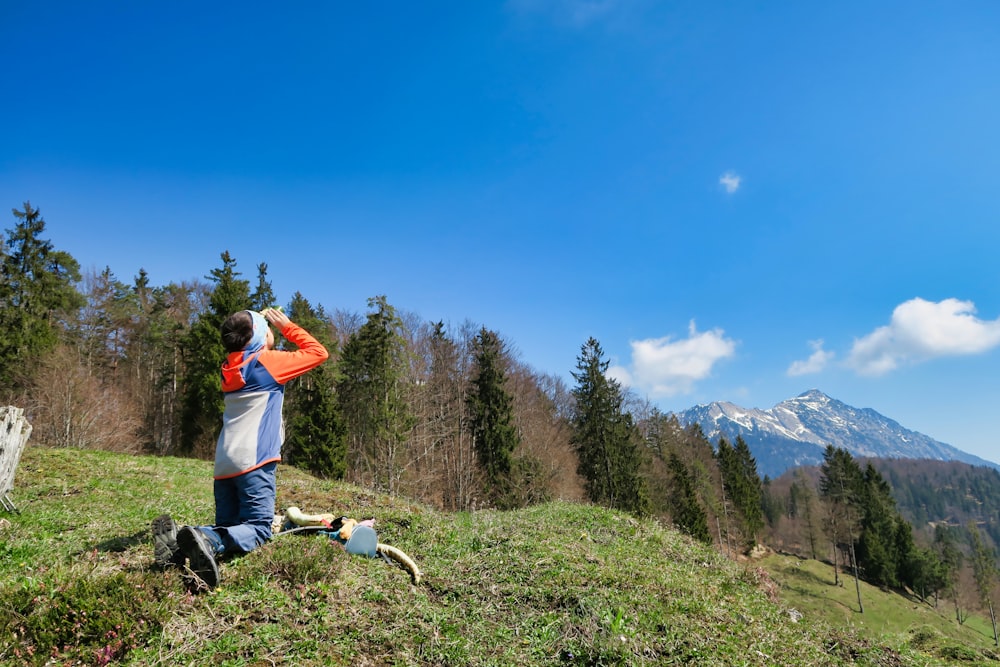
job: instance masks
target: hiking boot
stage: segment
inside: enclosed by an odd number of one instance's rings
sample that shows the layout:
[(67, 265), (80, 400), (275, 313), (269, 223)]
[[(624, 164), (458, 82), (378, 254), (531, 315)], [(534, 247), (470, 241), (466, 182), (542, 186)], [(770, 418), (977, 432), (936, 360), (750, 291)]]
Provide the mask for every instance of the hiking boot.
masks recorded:
[(183, 565), (184, 557), (178, 547), (177, 539), (178, 527), (169, 514), (163, 514), (152, 521), (152, 531), (154, 543), (154, 560), (156, 565), (162, 569), (173, 565)]
[(220, 574), (212, 549), (206, 536), (199, 529), (189, 526), (184, 526), (177, 532), (177, 542), (181, 552), (190, 560), (190, 570), (211, 590), (219, 584)]

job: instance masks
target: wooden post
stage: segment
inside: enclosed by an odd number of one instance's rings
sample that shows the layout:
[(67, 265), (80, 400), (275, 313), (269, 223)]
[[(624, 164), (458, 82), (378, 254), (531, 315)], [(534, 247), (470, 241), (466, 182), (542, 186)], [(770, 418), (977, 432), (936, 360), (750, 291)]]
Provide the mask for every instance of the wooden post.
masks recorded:
[(32, 428), (24, 416), (23, 409), (12, 406), (0, 407), (0, 504), (6, 511), (16, 511), (16, 507), (8, 495), (13, 489), (14, 479), (21, 454), (30, 436)]

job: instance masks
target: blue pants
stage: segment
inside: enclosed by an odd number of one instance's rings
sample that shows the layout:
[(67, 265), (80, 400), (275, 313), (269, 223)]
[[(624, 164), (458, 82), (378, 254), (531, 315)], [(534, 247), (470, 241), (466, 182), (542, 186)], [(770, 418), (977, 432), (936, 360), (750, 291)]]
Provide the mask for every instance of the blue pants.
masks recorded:
[(248, 553), (268, 541), (272, 535), (271, 527), (274, 515), (276, 498), (276, 462), (272, 462), (259, 468), (233, 478), (215, 480), (214, 489), (216, 509), (215, 526), (198, 527), (208, 538), (217, 554), (231, 554)]

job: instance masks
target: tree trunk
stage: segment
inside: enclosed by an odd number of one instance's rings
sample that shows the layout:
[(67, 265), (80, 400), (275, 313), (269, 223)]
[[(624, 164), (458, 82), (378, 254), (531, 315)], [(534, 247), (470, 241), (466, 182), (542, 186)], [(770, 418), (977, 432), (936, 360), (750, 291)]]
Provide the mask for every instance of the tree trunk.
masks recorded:
[(727, 557), (733, 558), (730, 539), (731, 527), (729, 517), (726, 493), (725, 483), (723, 482), (721, 487), (722, 491), (722, 506), (725, 519), (727, 525), (725, 546), (726, 546)]
[(12, 501), (8, 498), (8, 494), (13, 488), (13, 483), (19, 461), (23, 450), (30, 436), (32, 428), (24, 416), (23, 409), (12, 406), (0, 407), (0, 504), (10, 512), (16, 509)]
[(988, 604), (994, 637), (995, 645), (1000, 648), (1000, 636), (998, 636), (997, 621), (994, 607), (991, 600), (989, 600)]
[(854, 577), (856, 587), (857, 601), (858, 599), (860, 613), (864, 614), (864, 610), (862, 602), (857, 564), (854, 544), (852, 540), (850, 550), (852, 562)]
[(840, 585), (839, 576), (838, 560), (839, 556), (839, 547), (837, 543), (836, 537), (836, 533), (834, 533), (833, 544), (832, 543), (833, 551), (833, 566), (835, 578), (834, 585), (836, 586)]

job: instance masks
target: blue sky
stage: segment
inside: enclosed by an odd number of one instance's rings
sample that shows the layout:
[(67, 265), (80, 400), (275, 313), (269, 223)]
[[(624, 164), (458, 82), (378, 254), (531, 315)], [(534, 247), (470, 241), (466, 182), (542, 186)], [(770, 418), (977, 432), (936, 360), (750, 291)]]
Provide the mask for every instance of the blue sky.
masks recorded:
[(1000, 6), (995, 2), (794, 3), (513, 0), (505, 2), (31, 2), (0, 1), (0, 79), (7, 97), (0, 110), (0, 202), (18, 210), (26, 199), (42, 211), (51, 241), (95, 272), (107, 267), (128, 282), (144, 267), (154, 284), (205, 278), (228, 249), (248, 279), (264, 261), (277, 294), (285, 303), (296, 290), (327, 309), (365, 312), (367, 298), (382, 294), (398, 309), (457, 326), (467, 320), (497, 331), (538, 371), (570, 378), (582, 345), (591, 335), (601, 342), (615, 376), (668, 412), (719, 399), (762, 409), (815, 387), (855, 407), (870, 407), (914, 430), (993, 461), (1000, 460), (996, 418), (1000, 401), (1000, 205), (994, 180), (1000, 169)]

